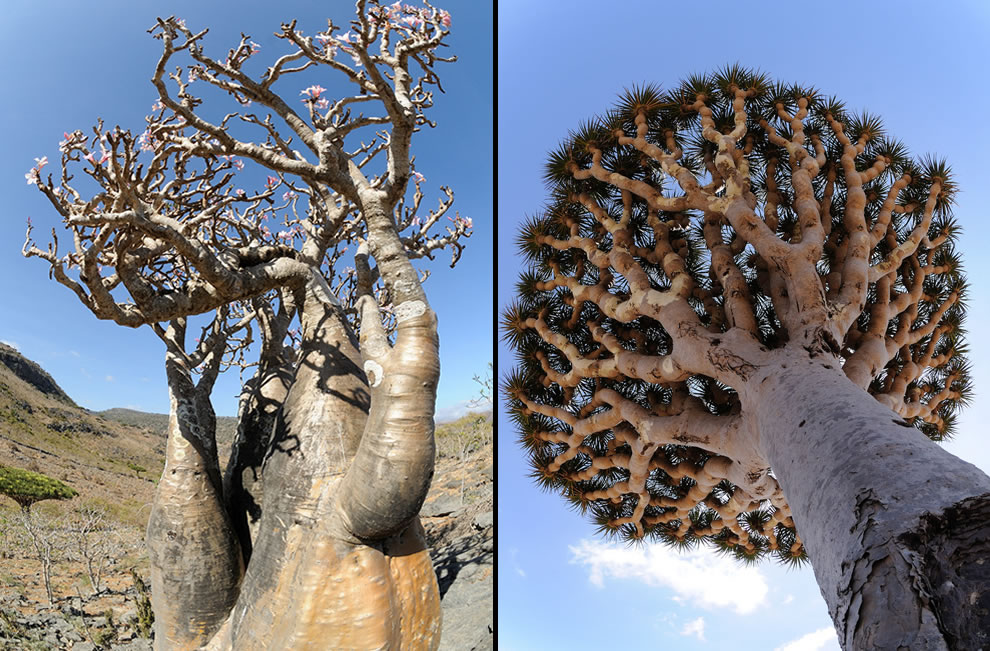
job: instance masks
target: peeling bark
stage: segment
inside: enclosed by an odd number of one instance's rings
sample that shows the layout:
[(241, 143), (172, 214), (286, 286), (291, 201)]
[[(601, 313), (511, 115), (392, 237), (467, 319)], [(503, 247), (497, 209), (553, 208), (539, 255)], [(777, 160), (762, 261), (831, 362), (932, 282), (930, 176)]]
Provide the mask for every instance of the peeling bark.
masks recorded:
[(844, 649), (985, 649), (990, 628), (990, 597), (984, 590), (990, 576), (987, 564), (990, 542), (983, 533), (990, 506), (990, 479), (976, 467), (949, 454), (847, 379), (836, 361), (786, 350), (775, 351), (776, 363), (741, 389), (742, 404), (757, 420), (761, 448), (769, 460), (788, 501)]

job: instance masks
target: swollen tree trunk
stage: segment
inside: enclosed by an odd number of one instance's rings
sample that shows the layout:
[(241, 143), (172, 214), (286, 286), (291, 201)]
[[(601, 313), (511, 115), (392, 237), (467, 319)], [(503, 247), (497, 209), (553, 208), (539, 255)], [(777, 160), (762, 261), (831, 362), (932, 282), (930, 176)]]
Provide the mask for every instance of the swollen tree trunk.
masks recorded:
[(330, 499), (357, 446), (367, 418), (370, 398), (355, 341), (342, 311), (321, 279), (315, 277), (298, 297), (303, 341), (296, 373), (284, 402), (264, 468), (265, 486), (259, 533), (245, 579), (242, 594), (232, 613), (229, 623), (209, 648), (228, 649), (305, 648), (308, 644), (331, 648), (363, 648), (347, 642), (347, 635), (377, 621), (373, 608), (361, 620), (360, 597), (375, 579), (362, 574), (356, 566), (340, 564), (352, 547), (341, 542), (329, 510)]
[(739, 389), (745, 410), (752, 414), (760, 446), (785, 494), (844, 649), (990, 649), (990, 571), (990, 537), (985, 534), (990, 517), (990, 479), (976, 467), (948, 453), (845, 377), (836, 358), (786, 350), (774, 351), (772, 363), (763, 366)]
[(292, 377), (292, 365), (286, 354), (277, 354), (266, 357), (263, 351), (256, 374), (245, 385), (241, 393), (237, 432), (223, 479), (223, 491), (228, 511), (239, 540), (245, 563), (249, 562), (259, 530), (264, 494), (262, 476), (262, 468), (271, 444), (280, 409), (287, 395)]
[(166, 464), (156, 492), (147, 530), (147, 541), (151, 565), (152, 604), (155, 615), (155, 648), (164, 651), (200, 648), (220, 628), (237, 598), (243, 567), (238, 541), (223, 502), (215, 439), (215, 416), (209, 401), (209, 387), (196, 387), (176, 355), (171, 352), (167, 354), (166, 367), (171, 404), (167, 438)]

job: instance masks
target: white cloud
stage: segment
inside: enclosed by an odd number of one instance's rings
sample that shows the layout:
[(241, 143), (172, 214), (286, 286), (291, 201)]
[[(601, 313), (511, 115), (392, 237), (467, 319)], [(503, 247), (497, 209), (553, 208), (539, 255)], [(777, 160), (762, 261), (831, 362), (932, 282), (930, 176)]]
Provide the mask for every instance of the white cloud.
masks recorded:
[(784, 599), (782, 602), (783, 605), (787, 605), (793, 602), (795, 598), (793, 594), (788, 594)]
[(465, 400), (458, 403), (437, 409), (435, 413), (435, 420), (439, 423), (453, 422), (470, 413), (481, 413), (491, 409), (491, 405), (476, 405), (473, 400)]
[(797, 639), (775, 648), (774, 651), (840, 651), (837, 636), (833, 627), (826, 627), (807, 634)]
[(681, 631), (681, 636), (687, 636), (694, 635), (701, 641), (705, 641), (704, 632), (705, 623), (703, 617), (698, 617), (698, 618), (687, 623)]
[(462, 402), (437, 409), (435, 413), (435, 420), (439, 423), (450, 422), (455, 421), (462, 417), (468, 413), (468, 401), (462, 401)]
[(518, 548), (511, 548), (509, 551), (510, 561), (513, 568), (518, 575), (522, 578), (526, 578), (526, 573), (520, 566), (516, 560), (519, 552)]
[(108, 375), (105, 377), (105, 381), (108, 382), (112, 382), (114, 381), (114, 377), (112, 375)]
[(80, 357), (80, 353), (74, 350), (70, 350), (70, 355), (74, 356), (75, 357)]
[(576, 546), (570, 546), (572, 557), (570, 563), (585, 565), (590, 568), (589, 580), (598, 587), (603, 587), (606, 576), (619, 579), (633, 579), (642, 581), (649, 585), (667, 587), (675, 592), (674, 599), (687, 601), (709, 609), (728, 608), (739, 614), (750, 614), (765, 604), (769, 590), (766, 578), (756, 567), (742, 565), (732, 559), (716, 555), (711, 549), (701, 548), (682, 553), (660, 545), (631, 548), (583, 540)]
[(19, 346), (16, 342), (5, 340), (0, 340), (0, 343), (6, 344), (6, 345), (11, 347), (18, 351), (20, 351), (20, 347)]

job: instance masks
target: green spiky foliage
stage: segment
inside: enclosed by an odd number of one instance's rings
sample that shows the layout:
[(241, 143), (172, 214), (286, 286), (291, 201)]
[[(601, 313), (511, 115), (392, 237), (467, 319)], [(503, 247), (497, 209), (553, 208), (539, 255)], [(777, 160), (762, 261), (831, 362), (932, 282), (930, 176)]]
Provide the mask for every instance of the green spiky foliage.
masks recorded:
[(60, 500), (69, 499), (78, 495), (77, 491), (69, 486), (55, 479), (42, 474), (26, 470), (5, 466), (0, 466), (0, 494), (7, 496), (19, 504), (24, 511), (28, 511), (33, 504), (45, 500)]
[[(787, 344), (789, 335), (778, 314), (767, 261), (728, 223), (691, 208), (674, 211), (653, 209), (643, 197), (651, 189), (664, 198), (686, 193), (657, 156), (670, 155), (715, 196), (723, 196), (727, 182), (718, 171), (719, 145), (703, 132), (697, 100), (709, 109), (715, 130), (728, 135), (736, 126), (736, 93), (745, 90), (745, 134), (737, 143), (748, 166), (747, 188), (759, 216), (782, 241), (798, 242), (802, 235), (792, 182), (792, 156), (774, 137), (794, 138), (793, 117), (803, 108), (804, 153), (825, 158), (811, 183), (825, 235), (817, 270), (825, 297), (835, 301), (850, 237), (844, 217), (849, 188), (841, 158), (846, 149), (834, 124), (858, 147), (854, 169), (867, 177), (864, 183), (866, 229), (876, 235), (868, 263), (878, 266), (906, 245), (927, 218), (929, 225), (920, 244), (887, 274), (885, 286), (871, 279), (864, 308), (834, 352), (844, 361), (852, 359), (868, 334), (878, 330), (893, 353), (876, 372), (867, 390), (893, 406), (907, 422), (935, 441), (951, 436), (958, 410), (972, 398), (972, 384), (964, 340), (966, 284), (955, 243), (960, 231), (950, 212), (956, 186), (946, 161), (932, 157), (913, 158), (905, 145), (888, 135), (877, 115), (851, 112), (843, 102), (812, 87), (775, 82), (765, 74), (734, 64), (710, 74), (693, 75), (666, 91), (652, 84), (631, 87), (605, 113), (580, 125), (549, 155), (546, 170), (549, 204), (521, 226), (516, 242), (526, 266), (516, 286), (516, 300), (502, 313), (502, 337), (516, 351), (517, 367), (500, 385), (538, 485), (563, 495), (571, 506), (590, 517), (602, 535), (632, 541), (653, 540), (676, 546), (707, 544), (746, 563), (770, 556), (785, 564), (802, 563), (807, 557), (786, 504), (779, 499), (748, 500), (729, 479), (705, 476), (711, 452), (688, 445), (656, 445), (647, 460), (641, 457), (644, 439), (629, 421), (600, 426), (619, 399), (657, 417), (676, 417), (690, 401), (707, 414), (728, 418), (740, 410), (735, 390), (698, 372), (681, 381), (649, 381), (615, 369), (624, 351), (651, 358), (671, 354), (672, 338), (657, 320), (641, 315), (621, 319), (615, 309), (630, 297), (631, 285), (607, 255), (617, 246), (627, 250), (654, 290), (669, 291), (675, 281), (665, 263), (675, 253), (694, 287), (685, 300), (710, 333), (721, 333), (732, 328), (727, 287), (714, 258), (728, 254), (741, 279), (731, 293), (747, 293), (759, 342), (770, 350)], [(874, 323), (873, 305), (907, 295), (911, 300), (883, 323)], [(651, 155), (619, 138), (636, 138), (645, 119), (645, 140), (661, 154)], [(647, 477), (642, 485), (631, 485), (635, 460)], [(637, 184), (635, 192), (624, 191), (607, 173)], [(605, 174), (588, 174), (596, 160)], [(934, 196), (934, 209), (926, 216), (928, 197)]]

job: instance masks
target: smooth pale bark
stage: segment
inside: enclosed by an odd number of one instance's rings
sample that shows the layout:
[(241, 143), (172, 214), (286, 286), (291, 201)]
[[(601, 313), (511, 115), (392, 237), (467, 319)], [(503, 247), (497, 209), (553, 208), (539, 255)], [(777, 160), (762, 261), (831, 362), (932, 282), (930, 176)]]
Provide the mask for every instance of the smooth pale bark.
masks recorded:
[(754, 433), (784, 492), (844, 649), (990, 649), (990, 592), (984, 591), (990, 580), (990, 541), (984, 532), (990, 509), (990, 478), (974, 466), (945, 451), (845, 377), (836, 358), (826, 354), (813, 357), (805, 349), (773, 351), (771, 359), (739, 387), (744, 409), (753, 419)]
[(170, 353), (166, 361), (171, 407), (167, 437), (166, 464), (156, 491), (146, 535), (151, 565), (152, 606), (155, 614), (155, 649), (172, 651), (199, 648), (209, 640), (224, 622), (237, 598), (243, 565), (239, 544), (223, 502), (215, 440), (215, 416), (209, 400), (209, 391), (197, 390), (188, 373)]
[(417, 272), (410, 263), (404, 248), (393, 227), (391, 213), (375, 194), (364, 200), (364, 215), (370, 231), (377, 236), (367, 242), (393, 302), (396, 322), (394, 347), (388, 347), (376, 323), (366, 325), (363, 321), (378, 321), (377, 310), (365, 310), (362, 315), (362, 351), (365, 369), (372, 374), (372, 408), (358, 450), (341, 485), (334, 509), (343, 518), (346, 530), (359, 539), (383, 539), (403, 531), (417, 516), (429, 490), (435, 464), (434, 409), (440, 370), (436, 315), (429, 306)]
[[(239, 598), (227, 623), (206, 648), (213, 649), (434, 649), (438, 646), (441, 622), (439, 592), (420, 521), (416, 517), (396, 535), (380, 540), (362, 540), (346, 529), (334, 505), (342, 475), (353, 458), (366, 425), (370, 397), (355, 340), (339, 305), (334, 304), (318, 279), (306, 287), (301, 316), (303, 331), (302, 359), (284, 405), (269, 458), (264, 467), (265, 489), (260, 531)], [(375, 483), (368, 478), (368, 490), (375, 491)]]
[(242, 587), (242, 595), (232, 613), (231, 639), (236, 648), (286, 648), (276, 636), (281, 621), (297, 619), (288, 604), (293, 592), (301, 590), (322, 561), (305, 549), (310, 542), (327, 536), (322, 529), (326, 508), (321, 506), (321, 496), (336, 484), (357, 444), (366, 420), (370, 399), (355, 342), (339, 306), (330, 301), (317, 279), (308, 284), (299, 300), (303, 342), (296, 374), (286, 397), (263, 470), (265, 478), (260, 530)]

